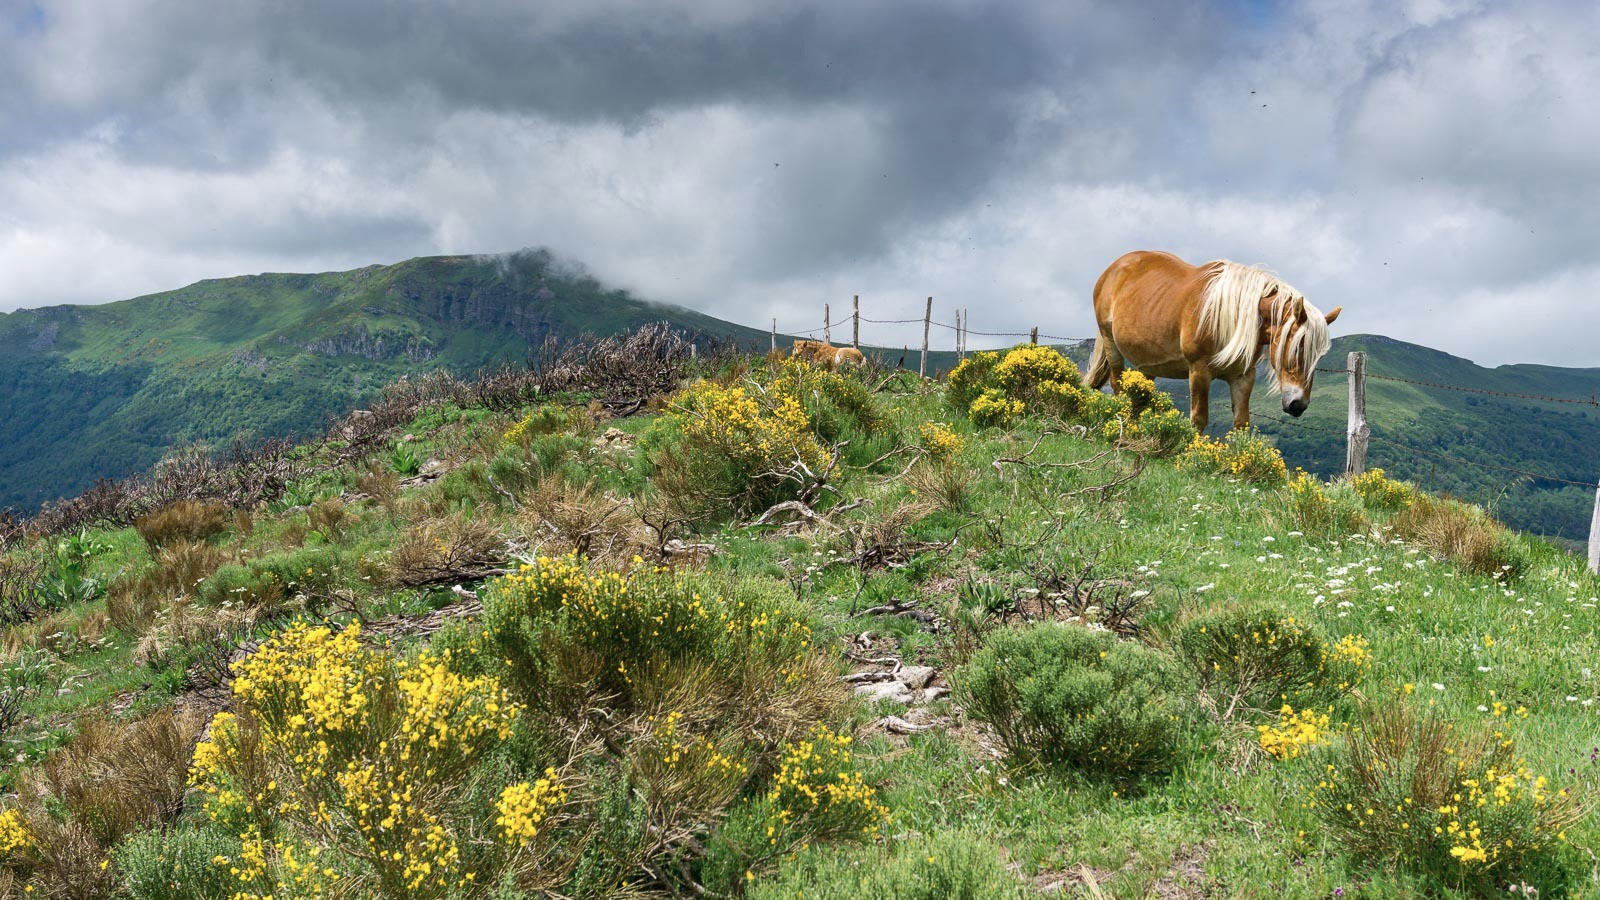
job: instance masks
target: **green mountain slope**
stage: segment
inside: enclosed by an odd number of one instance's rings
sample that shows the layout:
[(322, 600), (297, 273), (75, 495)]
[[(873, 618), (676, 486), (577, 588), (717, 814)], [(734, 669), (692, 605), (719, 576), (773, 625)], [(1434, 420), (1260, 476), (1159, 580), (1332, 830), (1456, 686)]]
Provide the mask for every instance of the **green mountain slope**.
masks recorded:
[[(1353, 335), (1337, 339), (1323, 366), (1343, 370), (1350, 351), (1366, 351), (1368, 362), (1367, 414), (1373, 437), (1368, 464), (1441, 492), (1492, 505), (1498, 516), (1517, 528), (1573, 540), (1585, 539), (1594, 500), (1594, 490), (1523, 476), (1484, 465), (1512, 468), (1571, 481), (1594, 483), (1600, 474), (1600, 407), (1453, 390), (1388, 380), (1384, 376), (1494, 392), (1589, 400), (1600, 393), (1600, 368), (1575, 369), (1535, 365), (1507, 365), (1489, 369), (1436, 350), (1375, 335)], [(1254, 405), (1262, 429), (1274, 435), (1289, 462), (1326, 476), (1344, 470), (1348, 386), (1344, 374), (1318, 375), (1311, 409), (1297, 422), (1279, 412), (1276, 398), (1260, 391)], [(1441, 457), (1451, 457), (1480, 465), (1464, 465)]]
[(270, 274), (204, 281), (181, 289), (101, 306), (62, 306), (0, 314), (0, 420), (8, 423), (0, 447), (0, 508), (34, 509), (43, 501), (76, 493), (100, 478), (146, 469), (174, 444), (192, 441), (227, 442), (237, 437), (303, 434), (367, 399), (380, 386), (403, 374), (435, 367), (467, 372), (496, 362), (519, 361), (548, 335), (613, 334), (659, 320), (712, 337), (751, 345), (767, 335), (684, 309), (645, 302), (562, 266), (544, 251), (493, 257), (434, 257), (323, 275)]

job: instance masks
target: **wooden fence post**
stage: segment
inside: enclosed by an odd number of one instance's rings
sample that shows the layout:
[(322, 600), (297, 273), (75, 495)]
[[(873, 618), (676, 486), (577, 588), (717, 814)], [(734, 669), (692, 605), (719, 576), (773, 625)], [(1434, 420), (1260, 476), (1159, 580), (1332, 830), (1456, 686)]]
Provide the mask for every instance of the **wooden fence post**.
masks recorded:
[(1351, 477), (1362, 474), (1366, 469), (1366, 459), (1370, 429), (1366, 418), (1365, 403), (1366, 373), (1366, 353), (1359, 351), (1349, 353), (1347, 363), (1347, 374), (1349, 391), (1346, 476)]
[(824, 325), (824, 344), (831, 344), (831, 316), (830, 305), (825, 302)]
[(921, 361), (919, 367), (919, 376), (926, 378), (927, 360), (929, 345), (929, 335), (931, 319), (932, 296), (927, 298), (925, 309), (924, 326), (924, 332), (921, 351)]
[(1038, 326), (1032, 326), (1030, 334), (1030, 344), (1038, 344)]
[(776, 318), (772, 318), (771, 344), (770, 348), (773, 352), (777, 350), (776, 329)]
[(854, 295), (853, 299), (852, 330), (852, 346), (859, 349), (859, 327), (860, 323), (859, 304), (859, 295)]
[(1591, 572), (1600, 576), (1600, 489), (1597, 489), (1597, 493), (1588, 546), (1588, 567)]

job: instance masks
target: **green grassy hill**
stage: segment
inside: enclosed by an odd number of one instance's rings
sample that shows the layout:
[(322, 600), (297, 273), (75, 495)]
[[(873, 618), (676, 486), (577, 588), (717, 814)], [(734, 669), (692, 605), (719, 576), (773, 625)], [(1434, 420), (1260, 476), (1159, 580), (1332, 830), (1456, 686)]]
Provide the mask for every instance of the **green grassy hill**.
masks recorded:
[[(1369, 464), (1433, 490), (1488, 504), (1513, 527), (1568, 540), (1586, 539), (1595, 491), (1411, 453), (1405, 448), (1591, 484), (1600, 478), (1600, 407), (1455, 391), (1369, 377), (1366, 411), (1374, 439), (1369, 451)], [(1507, 365), (1490, 369), (1436, 350), (1375, 335), (1352, 335), (1337, 339), (1323, 366), (1343, 370), (1348, 352), (1366, 351), (1369, 374), (1512, 394), (1579, 399), (1600, 397), (1600, 368), (1579, 369), (1532, 365)], [(1292, 421), (1279, 410), (1275, 399), (1260, 391), (1253, 404), (1263, 430), (1273, 435), (1291, 463), (1326, 476), (1343, 472), (1348, 388), (1343, 374), (1321, 374), (1317, 378), (1313, 403), (1303, 419)]]
[(173, 445), (200, 440), (224, 445), (235, 438), (304, 435), (371, 398), (377, 388), (406, 373), (436, 368), (465, 372), (504, 362), (521, 362), (547, 335), (609, 335), (660, 320), (709, 337), (752, 345), (767, 335), (687, 310), (649, 303), (570, 271), (541, 251), (495, 257), (431, 257), (343, 272), (312, 275), (270, 274), (204, 281), (178, 290), (97, 306), (62, 306), (0, 314), (0, 419), (8, 423), (0, 449), (0, 508), (35, 509), (44, 501), (75, 494), (98, 479), (145, 470)]
[[(1544, 540), (1508, 533), (1476, 511), (1388, 483), (1289, 483), (1264, 443), (1236, 442), (1231, 457), (1172, 456), (1129, 425), (1118, 402), (1016, 388), (1028, 401), (996, 427), (979, 427), (945, 390), (904, 375), (880, 385), (752, 358), (703, 366), (679, 359), (680, 387), (648, 414), (608, 420), (585, 382), (537, 407), (420, 399), (360, 453), (341, 440), (306, 449), (288, 491), (247, 498), (240, 509), (188, 502), (131, 526), (13, 539), (0, 548), (0, 739), (0, 896), (140, 900), (281, 896), (491, 898), (667, 896), (996, 898), (1597, 896), (1600, 781), (1594, 727), (1600, 581)], [(1057, 406), (1081, 432), (1034, 411)]]

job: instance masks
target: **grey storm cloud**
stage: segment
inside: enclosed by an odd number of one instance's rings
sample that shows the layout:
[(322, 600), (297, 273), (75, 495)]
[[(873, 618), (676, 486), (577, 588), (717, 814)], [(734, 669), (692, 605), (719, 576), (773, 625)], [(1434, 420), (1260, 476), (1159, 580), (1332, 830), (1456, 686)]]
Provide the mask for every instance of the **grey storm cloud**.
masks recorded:
[[(504, 2), (52, 3), (0, 2), (0, 310), (59, 302), (99, 302), (243, 271), (335, 269), (429, 253), (492, 252), (539, 244), (583, 262), (603, 280), (754, 325), (773, 315), (796, 330), (817, 324), (822, 303), (861, 294), (866, 308), (896, 319), (933, 294), (940, 309), (969, 306), (977, 329), (1089, 333), (1088, 288), (1105, 264), (1127, 249), (1160, 246), (1196, 260), (1224, 256), (1273, 266), (1324, 307), (1347, 305), (1349, 330), (1381, 332), (1489, 361), (1596, 364), (1592, 349), (1562, 321), (1587, 308), (1600, 283), (1595, 147), (1600, 118), (1583, 89), (1600, 79), (1600, 14), (1589, 4), (1358, 0), (1338, 4), (1017, 2)], [(912, 339), (889, 328), (883, 342)]]

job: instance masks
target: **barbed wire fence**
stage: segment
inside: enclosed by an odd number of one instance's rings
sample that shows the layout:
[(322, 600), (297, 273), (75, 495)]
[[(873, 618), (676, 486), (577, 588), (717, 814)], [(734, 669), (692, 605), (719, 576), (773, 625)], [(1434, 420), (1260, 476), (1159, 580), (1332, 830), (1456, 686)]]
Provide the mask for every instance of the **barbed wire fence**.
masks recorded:
[[(1422, 448), (1373, 433), (1366, 417), (1366, 384), (1369, 379), (1428, 389), (1600, 409), (1600, 397), (1564, 397), (1504, 391), (1367, 372), (1365, 351), (1350, 352), (1346, 368), (1318, 367), (1315, 372), (1346, 377), (1349, 395), (1348, 425), (1345, 432), (1264, 412), (1261, 417), (1285, 427), (1345, 436), (1346, 442), (1345, 474), (1350, 477), (1365, 471), (1368, 444), (1376, 444), (1418, 457), (1597, 492), (1589, 536), (1588, 557), (1590, 571), (1600, 574), (1600, 482), (1582, 480), (1467, 458), (1459, 455)], [(962, 307), (954, 311), (954, 324), (933, 319), (933, 297), (927, 297), (923, 317), (879, 319), (861, 315), (859, 294), (853, 298), (850, 319), (851, 345), (860, 348), (861, 323), (890, 326), (923, 325), (918, 374), (926, 377), (930, 347), (931, 328), (954, 332), (953, 350), (960, 359), (970, 352), (970, 337), (1026, 339), (1031, 343), (1048, 342), (1063, 345), (1081, 345), (1095, 338), (1042, 334), (1036, 326), (1027, 332), (983, 331), (970, 328), (970, 311)], [(825, 304), (823, 322), (819, 327), (784, 332), (789, 338), (801, 335), (831, 343), (833, 324), (830, 305)], [(778, 320), (772, 319), (771, 349), (778, 349)], [(909, 342), (903, 346), (903, 353), (911, 353)], [(982, 349), (1003, 349), (1010, 341), (1001, 346)]]
[[(1447, 391), (1544, 403), (1582, 406), (1600, 409), (1600, 397), (1566, 397), (1506, 391), (1367, 372), (1367, 354), (1361, 350), (1349, 353), (1346, 368), (1318, 367), (1316, 372), (1345, 376), (1348, 392), (1345, 475), (1352, 476), (1364, 471), (1368, 443), (1379, 444), (1411, 455), (1552, 484), (1578, 488), (1596, 492), (1588, 539), (1588, 565), (1591, 572), (1600, 575), (1600, 483), (1471, 459), (1451, 453), (1422, 448), (1373, 433), (1366, 414), (1366, 384), (1369, 379), (1413, 386), (1435, 391)], [(1337, 430), (1269, 414), (1265, 417), (1287, 427), (1338, 434)]]

